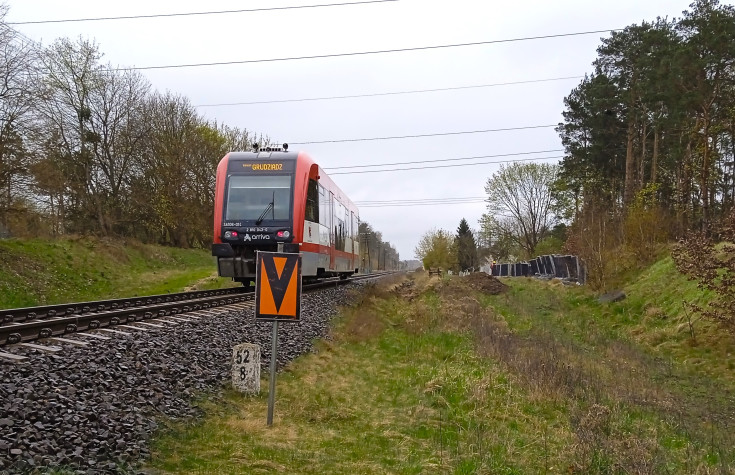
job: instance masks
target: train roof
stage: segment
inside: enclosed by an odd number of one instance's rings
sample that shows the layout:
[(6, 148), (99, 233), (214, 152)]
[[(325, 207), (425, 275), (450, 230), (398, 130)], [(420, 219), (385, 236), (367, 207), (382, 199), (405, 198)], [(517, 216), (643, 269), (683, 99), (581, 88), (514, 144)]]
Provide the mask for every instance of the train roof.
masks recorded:
[(232, 160), (246, 160), (261, 159), (284, 160), (294, 160), (298, 158), (300, 152), (266, 151), (261, 151), (259, 152), (230, 152), (225, 156)]

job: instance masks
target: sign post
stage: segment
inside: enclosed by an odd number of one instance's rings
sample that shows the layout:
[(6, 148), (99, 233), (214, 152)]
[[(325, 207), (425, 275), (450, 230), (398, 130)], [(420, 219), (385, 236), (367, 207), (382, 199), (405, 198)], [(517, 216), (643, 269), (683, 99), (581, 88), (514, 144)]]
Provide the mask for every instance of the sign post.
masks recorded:
[(276, 367), (277, 341), (278, 325), (278, 321), (272, 321), (272, 340), (271, 355), (270, 368), (269, 391), (268, 398), (267, 421), (267, 426), (272, 426), (273, 418), (275, 399), (275, 389)]
[(301, 273), (301, 255), (297, 253), (283, 253), (283, 243), (278, 243), (278, 252), (258, 252), (256, 260), (255, 316), (257, 321), (272, 321), (272, 339), (268, 403), (267, 426), (272, 426), (275, 398), (275, 387), (278, 325), (280, 321), (295, 322), (300, 321)]

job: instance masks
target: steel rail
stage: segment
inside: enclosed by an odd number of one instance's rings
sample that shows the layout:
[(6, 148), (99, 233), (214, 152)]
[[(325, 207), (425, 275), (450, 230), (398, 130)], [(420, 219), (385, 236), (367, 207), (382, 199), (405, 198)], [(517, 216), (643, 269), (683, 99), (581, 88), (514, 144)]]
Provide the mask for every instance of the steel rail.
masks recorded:
[(232, 288), (185, 292), (180, 293), (130, 297), (86, 302), (68, 303), (0, 310), (0, 323), (21, 322), (38, 319), (52, 318), (66, 315), (95, 313), (123, 308), (128, 309), (150, 305), (156, 303), (171, 302), (194, 299), (211, 296), (240, 294), (247, 293), (247, 289), (239, 287)]
[[(57, 337), (77, 332), (102, 328), (191, 312), (253, 300), (255, 296), (253, 292), (234, 287), (235, 292), (205, 291), (146, 297), (151, 303), (144, 305), (110, 307), (94, 312), (88, 311), (72, 312), (63, 316), (47, 315), (43, 318), (33, 318), (18, 322), (10, 322), (0, 325), (0, 347), (52, 337)], [(352, 283), (361, 280), (383, 278), (387, 273), (359, 275), (348, 279), (336, 278), (302, 286), (304, 291)], [(84, 309), (90, 308), (93, 303), (106, 302), (135, 301), (139, 298), (60, 305), (65, 308)], [(162, 297), (171, 297), (175, 295), (192, 296), (197, 293), (198, 298), (162, 302)], [(38, 309), (43, 307), (30, 307)]]

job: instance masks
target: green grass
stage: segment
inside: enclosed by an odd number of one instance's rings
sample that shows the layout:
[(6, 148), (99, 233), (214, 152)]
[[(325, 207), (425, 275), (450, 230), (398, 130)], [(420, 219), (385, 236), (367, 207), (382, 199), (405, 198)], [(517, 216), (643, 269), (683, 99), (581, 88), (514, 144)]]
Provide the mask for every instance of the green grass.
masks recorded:
[(216, 266), (209, 252), (204, 250), (187, 250), (87, 238), (74, 238), (59, 240), (44, 240), (40, 239), (22, 240), (16, 239), (0, 240), (0, 308), (8, 308), (99, 299), (180, 292), (198, 282), (199, 288), (229, 286), (229, 279), (216, 278)]
[[(531, 367), (540, 358), (553, 363), (551, 386), (566, 395), (573, 394), (575, 404), (588, 408), (601, 403), (611, 409), (611, 420), (631, 418), (658, 436), (647, 444), (657, 448), (656, 467), (680, 473), (706, 472), (705, 467), (735, 467), (735, 439), (730, 426), (733, 414), (735, 336), (716, 323), (702, 320), (695, 323), (696, 338), (691, 337), (681, 301), (705, 302), (712, 296), (698, 290), (695, 284), (677, 273), (670, 258), (666, 257), (640, 273), (637, 278), (624, 288), (628, 298), (620, 302), (601, 305), (587, 289), (534, 280), (508, 280), (510, 291), (500, 296), (489, 296), (482, 299), (485, 305), (498, 311), (515, 336), (524, 338), (523, 356)], [(516, 358), (500, 355), (519, 374), (526, 373), (526, 381), (539, 377), (538, 373), (523, 367)], [(588, 391), (580, 392), (573, 379), (564, 379), (569, 372), (576, 372)]]
[[(472, 290), (462, 278), (410, 275), (402, 288), (389, 283), (371, 288), (335, 320), (332, 338), (318, 343), (314, 352), (290, 364), (278, 377), (274, 426), (266, 427), (267, 391), (253, 397), (226, 390), (222, 395), (205, 395), (199, 403), (207, 415), (202, 420), (179, 423), (162, 421), (169, 428), (157, 435), (149, 468), (154, 473), (417, 473), (601, 473), (731, 473), (735, 468), (735, 405), (735, 337), (717, 324), (686, 315), (681, 301), (704, 303), (712, 297), (678, 274), (668, 256), (634, 275), (624, 288), (626, 300), (602, 305), (588, 288), (532, 279), (505, 279), (509, 291), (491, 296)], [(80, 238), (56, 241), (0, 240), (0, 302), (2, 307), (173, 292), (194, 286), (220, 287), (230, 282), (212, 277), (215, 263), (207, 251), (174, 249)], [(267, 388), (266, 373), (260, 387)]]
[[(397, 291), (375, 288), (338, 320), (331, 340), (319, 344), (316, 351), (292, 363), (278, 378), (275, 426), (266, 428), (266, 394), (250, 397), (231, 392), (203, 404), (208, 417), (197, 423), (173, 426), (156, 441), (151, 468), (164, 473), (468, 473), (726, 473), (735, 467), (735, 436), (731, 431), (733, 378), (718, 359), (724, 339), (707, 339), (703, 330), (698, 347), (674, 331), (681, 317), (671, 299), (696, 293), (693, 285), (677, 276), (666, 259), (640, 275), (627, 291), (629, 298), (616, 304), (600, 304), (588, 289), (529, 279), (507, 279), (511, 289), (502, 295), (484, 295), (472, 291), (458, 278), (429, 281), (407, 300)], [(649, 345), (651, 337), (660, 331), (671, 331), (680, 338), (666, 345)], [(712, 371), (690, 371), (690, 358), (702, 358)], [(670, 313), (662, 321), (653, 307)], [(660, 281), (679, 286), (678, 292), (661, 285)]]
[[(272, 428), (265, 427), (266, 396), (249, 397), (229, 392), (223, 401), (214, 401), (206, 407), (211, 416), (203, 423), (175, 428), (157, 441), (153, 467), (168, 473), (318, 473), (519, 473), (529, 473), (522, 468), (536, 458), (558, 464), (559, 448), (550, 440), (543, 449), (538, 442), (538, 427), (545, 427), (561, 416), (554, 405), (523, 406), (517, 399), (524, 394), (495, 364), (476, 355), (472, 336), (435, 327), (417, 333), (404, 324), (412, 309), (396, 298), (371, 302), (369, 312), (359, 305), (336, 333), (334, 343), (322, 342), (315, 353), (296, 361), (277, 380), (276, 417)], [(381, 332), (354, 330), (354, 319), (382, 319)], [(436, 296), (428, 294), (423, 301), (429, 306), (436, 303)]]

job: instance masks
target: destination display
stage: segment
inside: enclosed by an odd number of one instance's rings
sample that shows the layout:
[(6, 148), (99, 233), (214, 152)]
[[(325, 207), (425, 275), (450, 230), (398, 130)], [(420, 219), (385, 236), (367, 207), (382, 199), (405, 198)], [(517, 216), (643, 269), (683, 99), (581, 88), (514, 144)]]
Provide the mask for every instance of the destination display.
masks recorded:
[(255, 173), (280, 172), (293, 172), (295, 169), (295, 160), (259, 161), (249, 161), (231, 160), (228, 166), (230, 171), (239, 173), (251, 171)]

